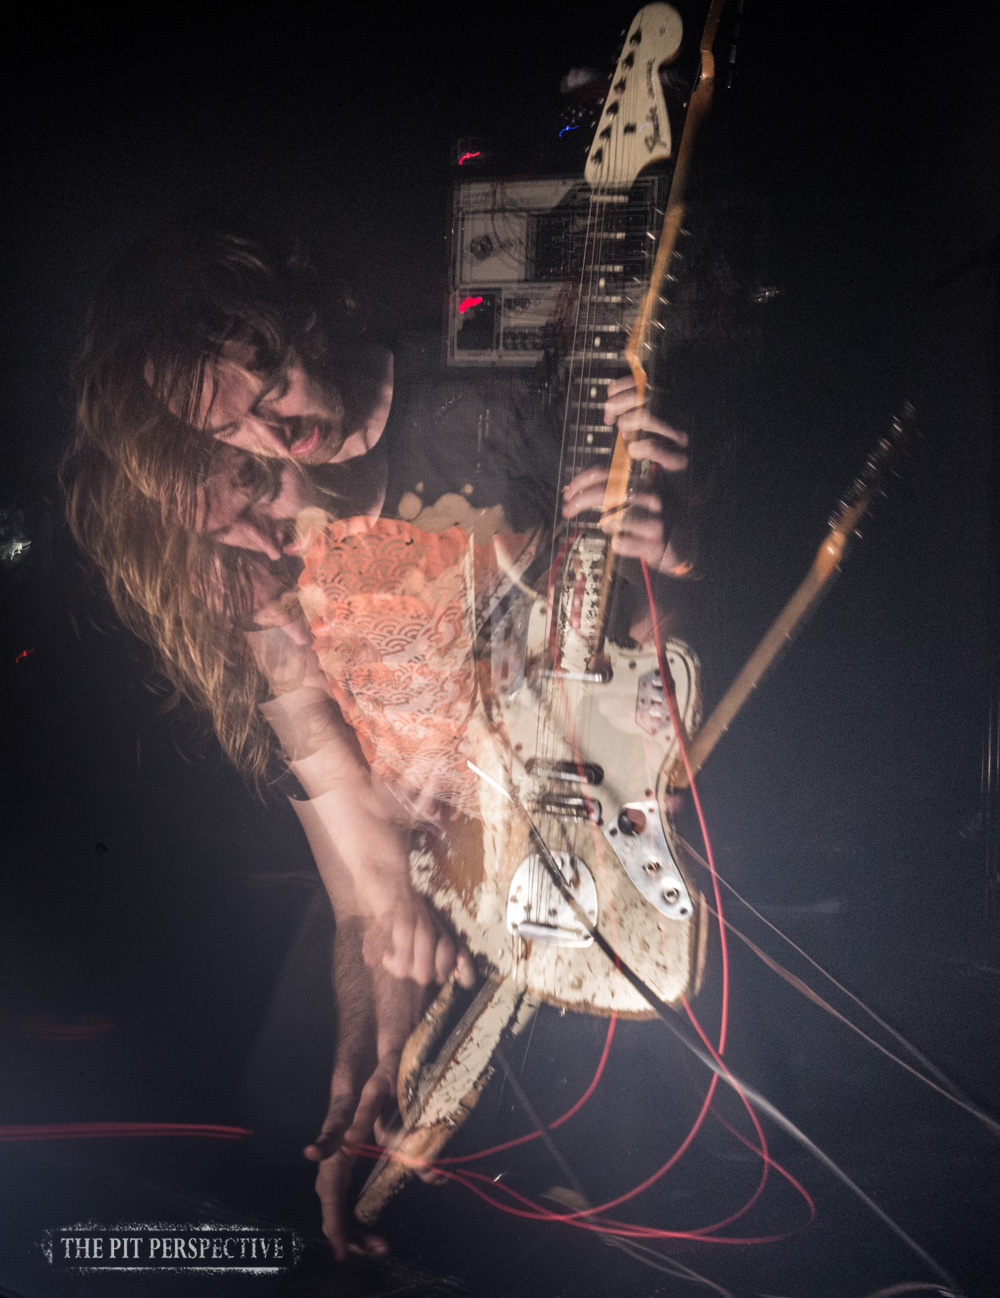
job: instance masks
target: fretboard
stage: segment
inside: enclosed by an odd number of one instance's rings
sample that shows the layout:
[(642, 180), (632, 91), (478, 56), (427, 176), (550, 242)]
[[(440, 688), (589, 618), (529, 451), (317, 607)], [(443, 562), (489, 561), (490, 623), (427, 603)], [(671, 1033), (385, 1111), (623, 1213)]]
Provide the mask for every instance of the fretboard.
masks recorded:
[(655, 231), (649, 230), (649, 205), (630, 206), (626, 193), (608, 192), (592, 195), (579, 249), (578, 292), (564, 369), (566, 397), (560, 489), (582, 471), (593, 466), (609, 467), (618, 433), (603, 422), (608, 383), (628, 372), (624, 353), (631, 325), (649, 281), (655, 246)]

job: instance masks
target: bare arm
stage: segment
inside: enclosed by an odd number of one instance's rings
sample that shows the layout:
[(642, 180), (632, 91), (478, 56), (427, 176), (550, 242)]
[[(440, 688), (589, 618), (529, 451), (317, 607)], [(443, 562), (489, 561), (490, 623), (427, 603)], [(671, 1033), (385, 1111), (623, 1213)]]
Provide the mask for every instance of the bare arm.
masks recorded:
[(294, 623), (252, 632), (249, 640), (276, 696), (261, 707), (309, 801), (291, 802), (304, 831), (337, 920), (332, 973), (339, 1018), (338, 1042), (327, 1113), (317, 1139), (303, 1152), (318, 1165), (316, 1187), (322, 1206), (323, 1228), (339, 1261), (351, 1250), (382, 1252), (387, 1246), (379, 1236), (359, 1232), (350, 1221), (347, 1204), (356, 1146), (371, 1142), (380, 1118), (393, 1101), (401, 1051), (421, 1012), (425, 986), (435, 978), (442, 982), (455, 968), (460, 981), (471, 983), (476, 973), (470, 957), (437, 928), (429, 908), (410, 883), (407, 838), (386, 810), (355, 737), (331, 697), (305, 628), (297, 635)]
[[(284, 629), (273, 628), (252, 633), (251, 642), (276, 696), (261, 708), (289, 760), (289, 768), (307, 793), (314, 832), (309, 836), (319, 870), (337, 917), (342, 914), (344, 889), (349, 889), (353, 911), (366, 919), (365, 956), (369, 963), (383, 963), (390, 974), (426, 985), (434, 980), (442, 981), (456, 968), (462, 982), (471, 982), (475, 974), (471, 961), (436, 924), (424, 900), (411, 888), (406, 836), (401, 826), (392, 819), (353, 734), (328, 692), (322, 671), (310, 645), (294, 642)], [(313, 838), (322, 838), (324, 848), (318, 852)]]
[(321, 872), (337, 879), (332, 896), (337, 922), (333, 949), (332, 972), (338, 1015), (338, 1043), (327, 1112), (316, 1140), (304, 1149), (305, 1156), (318, 1164), (315, 1189), (321, 1201), (323, 1228), (339, 1261), (350, 1251), (383, 1253), (387, 1246), (381, 1237), (359, 1231), (349, 1219), (348, 1196), (357, 1147), (381, 1138), (380, 1122), (393, 1104), (400, 1056), (405, 1041), (416, 1024), (422, 1008), (423, 989), (411, 979), (396, 979), (380, 965), (369, 969), (362, 958), (368, 923), (359, 910), (348, 878), (329, 857), (334, 850), (320, 816), (311, 803), (292, 803)]

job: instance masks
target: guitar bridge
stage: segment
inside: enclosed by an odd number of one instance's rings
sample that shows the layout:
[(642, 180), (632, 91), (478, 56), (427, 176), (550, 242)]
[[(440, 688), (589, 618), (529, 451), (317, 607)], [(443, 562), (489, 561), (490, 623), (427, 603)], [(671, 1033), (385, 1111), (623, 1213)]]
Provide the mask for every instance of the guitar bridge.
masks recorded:
[(526, 940), (570, 947), (587, 947), (593, 943), (592, 927), (596, 925), (598, 910), (596, 886), (591, 872), (583, 861), (569, 853), (551, 852), (551, 859), (558, 869), (566, 890), (583, 912), (590, 924), (585, 922), (552, 877), (545, 861), (536, 853), (529, 855), (518, 867), (511, 882), (507, 907), (507, 928), (510, 933)]

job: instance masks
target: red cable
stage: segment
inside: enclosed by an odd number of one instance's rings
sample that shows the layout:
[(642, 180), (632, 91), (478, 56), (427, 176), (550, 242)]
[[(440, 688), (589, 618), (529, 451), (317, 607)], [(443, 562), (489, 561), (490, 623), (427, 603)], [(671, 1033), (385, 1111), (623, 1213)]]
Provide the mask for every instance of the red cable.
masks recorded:
[(92, 1122), (4, 1125), (0, 1127), (0, 1141), (21, 1141), (62, 1139), (177, 1136), (228, 1139), (239, 1139), (254, 1134), (245, 1128), (213, 1124), (146, 1122), (121, 1122), (104, 1121)]
[[(613, 1013), (610, 1017), (604, 1047), (593, 1078), (584, 1092), (572, 1106), (556, 1120), (546, 1125), (546, 1130), (553, 1130), (561, 1126), (579, 1111), (592, 1095), (602, 1075), (608, 1058), (617, 1020), (617, 1014)], [(432, 1165), (436, 1170), (444, 1165), (451, 1165), (470, 1161), (498, 1153), (534, 1140), (540, 1138), (542, 1132), (534, 1131), (495, 1146), (474, 1153), (434, 1160)]]
[[(600, 1205), (572, 1213), (555, 1213), (480, 1172), (447, 1170), (446, 1166), (469, 1161), (525, 1143), (540, 1136), (537, 1131), (475, 1154), (437, 1160), (431, 1166), (501, 1211), (524, 1219), (559, 1222), (597, 1233), (637, 1239), (680, 1239), (725, 1244), (771, 1243), (786, 1238), (789, 1232), (761, 1237), (724, 1237), (713, 1233), (746, 1214), (761, 1195), (772, 1167), (798, 1191), (809, 1207), (810, 1221), (815, 1217), (815, 1204), (804, 1187), (769, 1155), (763, 1129), (745, 1094), (737, 1087), (723, 1060), (728, 1028), (729, 964), (721, 895), (709, 834), (687, 749), (674, 686), (661, 639), (648, 565), (640, 560), (650, 608), (657, 659), (664, 692), (706, 850), (719, 923), (722, 977), (719, 1042), (715, 1049), (685, 999), (681, 1001), (697, 1033), (738, 1094), (753, 1123), (760, 1144), (756, 1146), (719, 1116), (721, 1123), (764, 1160), (761, 1179), (755, 1191), (739, 1210), (711, 1225), (687, 1231), (670, 1231), (605, 1219), (585, 1221), (640, 1194), (662, 1176), (677, 1162), (699, 1132), (710, 1106), (719, 1077), (713, 1074), (704, 1102), (688, 1134), (668, 1160), (660, 1168), (629, 1191)], [(592, 1094), (603, 1071), (613, 1035), (615, 1020), (612, 1016), (605, 1045), (594, 1079), (579, 1100), (547, 1129), (559, 1127), (579, 1110)], [(498, 1190), (525, 1206), (520, 1208), (499, 1201), (484, 1188)], [(357, 1146), (358, 1153), (373, 1149), (369, 1146)], [(414, 1167), (424, 1165), (413, 1159)]]
[(722, 989), (719, 1040), (718, 1050), (720, 1055), (724, 1054), (728, 1022), (729, 975), (728, 948), (723, 913), (719, 908), (722, 903), (718, 879), (705, 817), (690, 761), (677, 704), (675, 687), (666, 659), (661, 637), (648, 565), (644, 559), (640, 562), (651, 614), (654, 639), (659, 669), (671, 719), (695, 808), (705, 848), (713, 889), (719, 926), (722, 974)]

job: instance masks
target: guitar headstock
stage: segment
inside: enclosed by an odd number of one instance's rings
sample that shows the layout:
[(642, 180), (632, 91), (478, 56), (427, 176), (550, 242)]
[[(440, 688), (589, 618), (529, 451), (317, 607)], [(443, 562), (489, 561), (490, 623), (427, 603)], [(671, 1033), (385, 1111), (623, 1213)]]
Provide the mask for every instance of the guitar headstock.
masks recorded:
[(916, 408), (907, 400), (898, 415), (893, 418), (889, 431), (881, 436), (869, 454), (862, 469), (828, 521), (830, 530), (820, 552), (822, 556), (825, 551), (835, 563), (839, 562), (845, 548), (881, 488), (887, 474), (900, 449), (909, 436)]
[(660, 67), (674, 59), (680, 50), (683, 33), (682, 18), (670, 4), (649, 4), (641, 9), (630, 26), (588, 156), (585, 169), (586, 180), (594, 190), (629, 188), (647, 165), (673, 157), (673, 144), (667, 108), (659, 76)]

